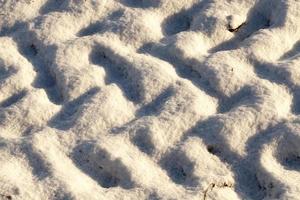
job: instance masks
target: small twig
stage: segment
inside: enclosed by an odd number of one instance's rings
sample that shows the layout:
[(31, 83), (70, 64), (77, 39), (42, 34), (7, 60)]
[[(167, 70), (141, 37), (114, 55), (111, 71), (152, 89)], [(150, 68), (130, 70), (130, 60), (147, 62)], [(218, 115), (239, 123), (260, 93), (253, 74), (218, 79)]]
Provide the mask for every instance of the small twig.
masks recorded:
[(240, 28), (246, 24), (245, 22), (243, 23), (236, 28), (232, 28), (229, 24), (228, 28), (228, 31), (233, 32), (237, 32)]
[(212, 182), (204, 192), (203, 200), (206, 200), (207, 195), (208, 191), (213, 189), (215, 186), (214, 182), (213, 184)]

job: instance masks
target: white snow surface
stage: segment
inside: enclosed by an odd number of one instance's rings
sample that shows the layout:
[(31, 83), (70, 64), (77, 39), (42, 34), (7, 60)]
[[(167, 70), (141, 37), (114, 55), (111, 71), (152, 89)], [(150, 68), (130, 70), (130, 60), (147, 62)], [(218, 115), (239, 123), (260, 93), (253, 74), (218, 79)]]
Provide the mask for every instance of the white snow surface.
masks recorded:
[(0, 0), (0, 199), (7, 200), (244, 200), (300, 200), (300, 0)]

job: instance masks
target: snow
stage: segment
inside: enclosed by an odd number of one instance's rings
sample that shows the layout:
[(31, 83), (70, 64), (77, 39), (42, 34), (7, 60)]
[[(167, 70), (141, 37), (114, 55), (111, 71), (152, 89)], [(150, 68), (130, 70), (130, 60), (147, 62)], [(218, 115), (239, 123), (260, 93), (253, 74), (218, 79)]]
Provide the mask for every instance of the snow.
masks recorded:
[(288, 199), (300, 199), (300, 117), (300, 73), (299, 68), (300, 2), (296, 0), (0, 0), (0, 199), (44, 200), (65, 199), (91, 200), (148, 199), (234, 200), (243, 199), (259, 200)]

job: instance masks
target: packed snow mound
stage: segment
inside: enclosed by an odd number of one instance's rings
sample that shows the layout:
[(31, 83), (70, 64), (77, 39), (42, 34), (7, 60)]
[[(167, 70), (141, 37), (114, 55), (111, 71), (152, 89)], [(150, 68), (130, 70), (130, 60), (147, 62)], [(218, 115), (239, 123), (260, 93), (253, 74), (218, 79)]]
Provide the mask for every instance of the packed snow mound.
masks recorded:
[(300, 70), (300, 1), (296, 0), (0, 0), (0, 200), (59, 200), (65, 199), (88, 200), (118, 200), (122, 199), (139, 200), (200, 200), (255, 200), (280, 199), (299, 200), (300, 196)]

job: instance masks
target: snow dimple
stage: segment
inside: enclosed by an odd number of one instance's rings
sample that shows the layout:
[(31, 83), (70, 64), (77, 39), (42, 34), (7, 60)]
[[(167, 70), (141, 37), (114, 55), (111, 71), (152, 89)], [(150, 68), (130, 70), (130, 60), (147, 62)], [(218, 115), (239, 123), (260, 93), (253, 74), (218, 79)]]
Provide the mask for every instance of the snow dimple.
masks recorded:
[(123, 5), (135, 8), (145, 8), (158, 7), (160, 4), (161, 0), (120, 0), (120, 1)]
[(97, 88), (94, 88), (92, 89), (81, 95), (81, 96), (74, 100), (69, 102), (63, 106), (61, 110), (50, 120), (49, 125), (55, 127), (59, 129), (66, 130), (72, 127), (73, 127), (74, 123), (73, 121), (76, 119), (79, 108), (86, 102), (93, 97), (98, 90)]
[[(258, 173), (258, 178), (260, 182), (268, 197), (273, 198), (280, 198), (297, 199), (297, 192), (299, 189), (298, 181), (299, 183), (299, 153), (300, 153), (298, 144), (299, 140), (299, 123), (298, 119), (289, 122), (277, 125), (273, 130), (268, 132), (268, 140), (258, 142), (261, 146), (258, 159), (257, 166), (259, 168)], [(284, 180), (281, 176), (285, 176)]]
[(119, 186), (126, 189), (129, 189), (133, 187), (133, 183), (130, 179), (130, 174), (126, 168), (119, 159), (112, 159), (108, 153), (96, 147), (92, 144), (84, 143), (84, 144), (77, 146), (74, 150), (73, 154), (74, 160), (77, 166), (83, 171), (88, 174), (99, 183), (102, 187), (106, 188), (117, 187)]
[(164, 167), (168, 173), (170, 177), (175, 183), (184, 185), (188, 187), (194, 187), (198, 185), (197, 180), (198, 182), (197, 177), (196, 178), (193, 174), (194, 168), (194, 163), (193, 163), (183, 154), (175, 151), (168, 155), (162, 160), (162, 167)]
[(64, 2), (65, 1), (51, 0), (47, 0), (40, 8), (39, 10), (40, 14), (45, 15), (43, 14), (47, 14), (51, 12), (60, 11), (60, 7), (62, 7), (62, 6)]
[[(125, 94), (127, 98), (131, 101), (137, 101), (141, 98), (138, 92), (132, 83), (131, 79), (130, 74), (126, 65), (126, 63), (117, 63), (113, 61), (115, 59), (110, 58), (109, 53), (101, 52), (96, 52), (96, 51), (91, 53), (90, 58), (91, 62), (94, 64), (104, 68), (106, 73), (106, 78), (105, 80), (106, 84), (107, 84), (115, 83), (121, 87)], [(138, 74), (136, 75), (132, 75), (134, 76), (138, 76)], [(99, 47), (103, 50), (104, 48)]]
[(298, 115), (300, 110), (299, 35), (300, 31), (299, 16), (300, 2), (291, 0), (227, 1), (201, 0), (187, 0), (183, 2), (175, 0), (72, 0), (64, 1), (50, 0), (22, 1), (13, 0), (0, 3), (0, 198), (41, 199), (202, 199), (299, 199), (300, 132)]

